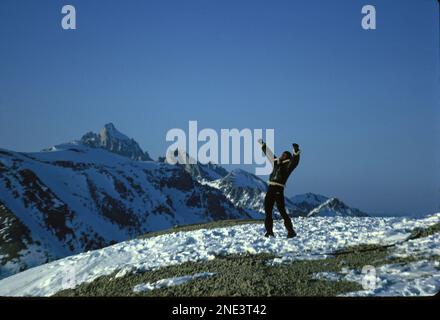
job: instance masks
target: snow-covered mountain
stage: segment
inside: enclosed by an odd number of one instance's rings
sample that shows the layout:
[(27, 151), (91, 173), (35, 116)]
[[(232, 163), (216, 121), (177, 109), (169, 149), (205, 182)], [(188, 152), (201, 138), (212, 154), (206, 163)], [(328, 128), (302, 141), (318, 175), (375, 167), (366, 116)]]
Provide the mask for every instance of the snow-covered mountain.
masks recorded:
[[(219, 179), (225, 177), (229, 172), (221, 166), (212, 163), (204, 164), (194, 161), (185, 151), (181, 150), (175, 150), (174, 155), (179, 161), (176, 165), (182, 166), (192, 177), (201, 183), (205, 183)], [(165, 158), (163, 162), (167, 162)]]
[(306, 193), (304, 194), (296, 195), (294, 196), (289, 198), (290, 201), (294, 203), (297, 210), (304, 213), (308, 213), (315, 208), (323, 203), (329, 199), (328, 197), (322, 195), (311, 193)]
[[(191, 176), (202, 184), (206, 184), (221, 191), (234, 205), (247, 211), (249, 215), (255, 218), (261, 218), (264, 213), (264, 200), (268, 186), (266, 182), (259, 177), (247, 171), (240, 169), (235, 169), (229, 172), (219, 165), (213, 164), (203, 164), (196, 162), (185, 152), (181, 150), (174, 150), (174, 157), (178, 158), (183, 164), (178, 164), (184, 168)], [(311, 193), (307, 193), (285, 198), (286, 209), (291, 216), (309, 216), (313, 210), (313, 215), (363, 216), (369, 216), (357, 209), (349, 207), (340, 200), (336, 198), (330, 198), (322, 195)], [(276, 205), (273, 212), (277, 213)]]
[(239, 169), (235, 169), (222, 178), (210, 182), (209, 185), (220, 190), (235, 206), (248, 210), (252, 215), (252, 211), (259, 213), (264, 213), (264, 199), (267, 188), (267, 183), (257, 176), (244, 170)]
[(369, 215), (355, 208), (351, 208), (337, 198), (330, 198), (309, 212), (307, 216), (311, 217), (312, 216), (344, 216), (361, 217), (365, 217)]
[(133, 160), (150, 161), (152, 160), (149, 155), (148, 152), (144, 152), (140, 147), (138, 143), (133, 139), (128, 138), (127, 136), (118, 131), (112, 123), (107, 123), (104, 127), (99, 133), (89, 132), (84, 135), (80, 140), (80, 143), (87, 146), (95, 148), (103, 148), (107, 150), (120, 155), (125, 156)]
[[(248, 211), (249, 214), (257, 217), (264, 213), (264, 200), (267, 189), (267, 183), (256, 175), (240, 169), (235, 169), (222, 178), (208, 183), (208, 185), (218, 189), (235, 205)], [(328, 215), (331, 211), (334, 215), (347, 216), (369, 216), (357, 209), (352, 209), (336, 198), (329, 198), (325, 196), (312, 193), (307, 193), (294, 196), (289, 198), (285, 198), (286, 208), (290, 216), (309, 216), (313, 210), (313, 215)], [(277, 212), (276, 205), (273, 211)], [(259, 215), (254, 213), (261, 213)]]
[(151, 161), (135, 161), (102, 148), (93, 148), (77, 142), (57, 146), (48, 152), (30, 153), (21, 153), (0, 149), (0, 236), (2, 240), (0, 244), (0, 278), (39, 264), (69, 255), (103, 247), (114, 243), (133, 238), (141, 234), (178, 225), (211, 221), (215, 220), (249, 218), (245, 211), (233, 205), (219, 190), (198, 182), (182, 167)]

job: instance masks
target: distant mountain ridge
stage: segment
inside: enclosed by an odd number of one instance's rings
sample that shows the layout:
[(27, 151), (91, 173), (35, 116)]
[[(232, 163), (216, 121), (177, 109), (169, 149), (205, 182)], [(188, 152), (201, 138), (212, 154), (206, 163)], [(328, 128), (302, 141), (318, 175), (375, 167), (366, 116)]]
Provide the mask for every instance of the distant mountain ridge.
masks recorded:
[[(208, 185), (218, 189), (235, 205), (248, 211), (251, 216), (262, 216), (254, 213), (264, 214), (264, 199), (267, 188), (267, 183), (259, 177), (241, 169), (237, 169), (232, 171), (227, 175), (220, 179), (209, 182)], [(288, 213), (292, 216), (306, 216), (331, 215), (331, 214), (343, 216), (367, 216), (369, 215), (357, 209), (348, 207), (347, 205), (337, 198), (329, 198), (325, 196), (312, 193), (308, 193), (289, 197), (285, 197), (285, 203)], [(277, 211), (276, 206), (273, 210)]]
[(336, 198), (330, 198), (312, 210), (307, 214), (308, 217), (317, 216), (343, 216), (362, 217), (366, 217), (369, 215), (357, 209), (349, 207), (343, 202)]

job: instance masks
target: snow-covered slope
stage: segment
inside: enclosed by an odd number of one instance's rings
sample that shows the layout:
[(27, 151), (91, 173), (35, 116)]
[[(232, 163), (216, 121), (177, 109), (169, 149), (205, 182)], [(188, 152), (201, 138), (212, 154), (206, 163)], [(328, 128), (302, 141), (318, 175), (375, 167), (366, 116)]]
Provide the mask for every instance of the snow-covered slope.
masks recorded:
[(77, 142), (57, 146), (48, 152), (30, 153), (19, 153), (0, 149), (0, 201), (5, 209), (0, 214), (1, 230), (14, 245), (1, 241), (0, 246), (0, 278), (19, 271), (54, 259), (81, 252), (102, 247), (134, 237), (145, 232), (168, 228), (176, 225), (225, 219), (246, 218), (250, 217), (241, 209), (236, 207), (217, 189), (199, 183), (181, 167), (152, 161), (135, 161), (102, 148), (92, 148)]
[[(281, 222), (275, 222), (275, 233), (284, 237), (264, 238), (263, 224), (243, 224), (230, 227), (171, 233), (150, 238), (133, 240), (117, 244), (106, 248), (69, 257), (25, 271), (0, 281), (0, 296), (49, 296), (60, 290), (75, 286), (118, 271), (117, 278), (134, 271), (146, 271), (166, 266), (182, 264), (187, 261), (200, 261), (214, 259), (216, 255), (247, 253), (251, 254), (272, 253), (278, 256), (272, 263), (286, 263), (290, 261), (308, 259), (321, 259), (340, 249), (361, 244), (376, 244), (380, 245), (395, 244), (394, 253), (405, 256), (410, 256), (415, 253), (422, 259), (440, 255), (440, 232), (423, 238), (409, 240), (410, 232), (416, 228), (424, 228), (440, 222), (440, 213), (422, 219), (363, 217), (330, 217), (294, 218), (294, 224), (299, 236), (291, 240), (284, 238), (285, 231)], [(436, 293), (440, 288), (440, 270), (432, 266), (428, 269), (426, 260), (421, 260), (420, 265), (414, 264), (414, 270), (406, 270), (399, 276), (395, 270), (406, 266), (392, 266), (384, 267), (384, 273), (377, 273), (380, 280), (378, 287), (355, 293), (355, 295), (370, 295), (405, 294), (428, 295)], [(349, 274), (359, 279), (359, 274), (348, 270)], [(414, 280), (405, 282), (409, 279), (408, 273), (412, 274)], [(69, 276), (72, 281), (66, 281)]]
[[(25, 225), (5, 206), (0, 201), (0, 279), (5, 276), (13, 274), (17, 272), (25, 270), (28, 265), (38, 265), (49, 261), (46, 256), (47, 253), (41, 249), (40, 245), (33, 240), (30, 229)], [(25, 256), (29, 264), (24, 264), (20, 263), (21, 258)]]

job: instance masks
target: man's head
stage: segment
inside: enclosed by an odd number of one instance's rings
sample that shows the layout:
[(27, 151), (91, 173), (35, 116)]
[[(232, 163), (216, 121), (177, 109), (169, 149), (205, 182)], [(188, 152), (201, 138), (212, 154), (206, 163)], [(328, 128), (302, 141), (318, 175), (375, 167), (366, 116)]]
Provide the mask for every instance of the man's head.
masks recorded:
[(288, 151), (284, 151), (281, 156), (280, 159), (282, 161), (289, 159), (293, 158), (292, 157), (291, 153)]

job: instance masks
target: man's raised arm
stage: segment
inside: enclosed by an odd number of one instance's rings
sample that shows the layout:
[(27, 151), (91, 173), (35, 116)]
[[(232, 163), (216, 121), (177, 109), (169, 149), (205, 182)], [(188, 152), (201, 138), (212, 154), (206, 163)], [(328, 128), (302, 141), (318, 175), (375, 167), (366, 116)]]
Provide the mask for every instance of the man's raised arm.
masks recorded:
[(299, 163), (301, 150), (299, 149), (299, 145), (295, 143), (293, 145), (292, 143), (293, 149), (293, 155), (288, 165), (289, 172), (290, 171), (292, 171), (297, 167)]
[(267, 147), (266, 143), (261, 139), (258, 140), (258, 141), (262, 147), (262, 150), (263, 152), (269, 160), (272, 165), (273, 167), (274, 165), (275, 155), (273, 153), (271, 149)]

